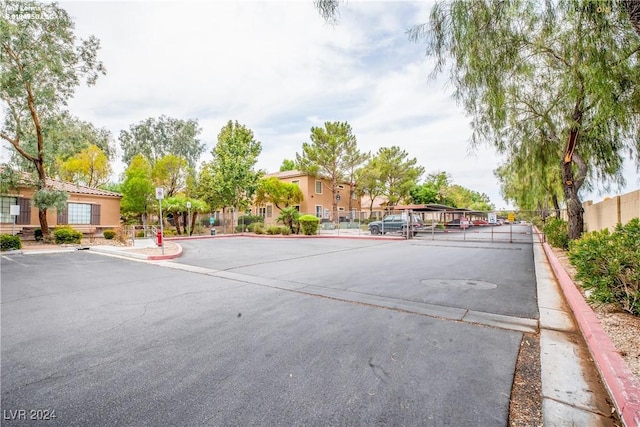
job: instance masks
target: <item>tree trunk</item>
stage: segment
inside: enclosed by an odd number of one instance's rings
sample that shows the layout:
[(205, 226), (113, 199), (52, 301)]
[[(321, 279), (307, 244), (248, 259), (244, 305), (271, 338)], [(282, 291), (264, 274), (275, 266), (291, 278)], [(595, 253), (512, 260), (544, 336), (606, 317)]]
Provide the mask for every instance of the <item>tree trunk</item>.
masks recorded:
[(197, 216), (197, 212), (192, 212), (190, 221), (191, 219), (190, 235), (193, 235), (196, 221)]
[(42, 233), (43, 239), (46, 243), (51, 241), (50, 231), (49, 230), (47, 218), (47, 209), (39, 209), (38, 214), (40, 224)]
[(554, 208), (556, 218), (560, 218), (560, 214), (561, 212), (558, 198), (556, 194), (553, 194), (552, 197), (552, 201)]
[(179, 214), (175, 213), (173, 216), (177, 234), (180, 235), (182, 234), (180, 226), (180, 218)]
[(580, 156), (574, 153), (573, 157), (574, 161), (578, 166), (578, 176), (576, 177), (573, 170), (573, 162), (563, 162), (562, 169), (564, 193), (567, 206), (568, 224), (568, 236), (571, 241), (580, 238), (584, 228), (583, 210), (581, 201), (578, 192), (583, 183), (586, 176), (586, 165), (582, 160)]
[(184, 233), (189, 235), (188, 232), (189, 234), (191, 230), (189, 222), (188, 213), (189, 212), (183, 212), (182, 215), (183, 225)]

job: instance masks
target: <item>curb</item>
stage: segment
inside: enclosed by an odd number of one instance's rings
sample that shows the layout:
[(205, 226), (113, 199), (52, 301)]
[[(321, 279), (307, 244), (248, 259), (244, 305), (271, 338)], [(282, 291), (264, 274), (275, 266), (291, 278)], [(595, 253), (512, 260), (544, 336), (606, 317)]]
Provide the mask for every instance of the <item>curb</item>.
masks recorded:
[(580, 330), (587, 344), (590, 353), (594, 360), (606, 387), (609, 391), (616, 407), (623, 422), (627, 427), (640, 426), (640, 381), (635, 377), (626, 364), (603, 329), (596, 315), (589, 306), (573, 281), (555, 255), (547, 242), (541, 242), (547, 258), (576, 319)]
[(148, 260), (165, 260), (174, 259), (179, 257), (182, 255), (183, 249), (181, 245), (177, 243), (174, 242), (175, 245), (178, 246), (178, 251), (175, 253), (167, 255), (149, 255), (145, 258)]
[(382, 240), (386, 241), (403, 240), (408, 240), (404, 237), (400, 236), (387, 236), (357, 235), (341, 234), (343, 235), (335, 234), (325, 234), (306, 236), (308, 235), (261, 235), (250, 233), (236, 233), (232, 234), (223, 234), (212, 236), (170, 237), (164, 239), (168, 241), (197, 240), (207, 239), (230, 238), (240, 237), (259, 238), (293, 239), (303, 239), (326, 238), (359, 239), (357, 240)]

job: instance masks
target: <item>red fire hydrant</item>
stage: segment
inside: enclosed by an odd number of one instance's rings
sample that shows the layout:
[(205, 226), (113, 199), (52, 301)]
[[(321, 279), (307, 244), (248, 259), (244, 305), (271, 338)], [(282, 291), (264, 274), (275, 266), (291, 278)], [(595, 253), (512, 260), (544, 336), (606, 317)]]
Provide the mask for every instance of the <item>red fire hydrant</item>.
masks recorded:
[(163, 231), (159, 230), (157, 232), (157, 246), (163, 246), (163, 239), (162, 232)]

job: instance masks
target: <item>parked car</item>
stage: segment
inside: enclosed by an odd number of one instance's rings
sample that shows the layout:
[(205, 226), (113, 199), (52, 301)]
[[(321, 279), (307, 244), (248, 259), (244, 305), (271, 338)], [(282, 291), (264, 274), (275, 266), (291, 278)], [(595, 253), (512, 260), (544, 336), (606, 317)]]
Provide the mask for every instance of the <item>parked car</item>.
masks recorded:
[[(446, 223), (445, 222), (445, 227), (461, 227), (461, 218), (456, 218)], [(472, 226), (474, 224), (470, 221), (466, 220), (467, 221), (466, 225), (463, 224), (462, 228), (464, 228)]]
[[(368, 228), (372, 235), (385, 234), (389, 232), (405, 232), (408, 222), (406, 215), (394, 214), (384, 217), (382, 221), (374, 221), (368, 224)], [(424, 221), (417, 215), (413, 215), (412, 225), (414, 237), (420, 230), (424, 229)]]
[(486, 220), (482, 219), (476, 219), (472, 221), (473, 226), (484, 226), (488, 225), (488, 222)]

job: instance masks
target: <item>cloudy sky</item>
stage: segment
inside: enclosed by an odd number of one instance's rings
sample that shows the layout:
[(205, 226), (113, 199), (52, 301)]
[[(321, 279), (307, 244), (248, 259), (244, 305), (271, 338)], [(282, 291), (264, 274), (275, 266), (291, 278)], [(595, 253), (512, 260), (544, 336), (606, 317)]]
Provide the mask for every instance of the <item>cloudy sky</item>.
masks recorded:
[[(202, 160), (209, 160), (220, 129), (229, 120), (236, 120), (253, 130), (263, 149), (257, 167), (272, 172), (277, 171), (284, 158), (294, 159), (303, 142), (308, 142), (311, 126), (321, 126), (327, 121), (346, 121), (351, 125), (361, 150), (375, 153), (380, 147), (398, 145), (418, 160), (427, 172), (447, 171), (455, 183), (488, 195), (497, 208), (509, 206), (502, 200), (493, 171), (501, 161), (490, 146), (469, 152), (470, 121), (451, 98), (452, 89), (444, 79), (434, 81), (427, 78), (434, 64), (424, 55), (424, 46), (409, 41), (405, 31), (413, 25), (426, 22), (432, 2), (370, 2), (349, 1), (342, 3), (340, 22), (334, 26), (325, 23), (313, 6), (312, 0), (282, 2), (270, 1), (110, 2), (76, 1), (59, 3), (75, 19), (77, 36), (84, 38), (92, 34), (102, 40), (99, 56), (107, 68), (107, 75), (100, 78), (96, 86), (79, 88), (69, 107), (72, 114), (112, 132), (116, 141), (120, 131), (147, 118), (163, 115), (184, 119), (196, 118), (202, 128), (201, 140), (208, 146)], [(640, 185), (634, 169), (629, 166), (627, 191)], [(603, 198), (597, 193), (590, 197), (596, 200)]]

